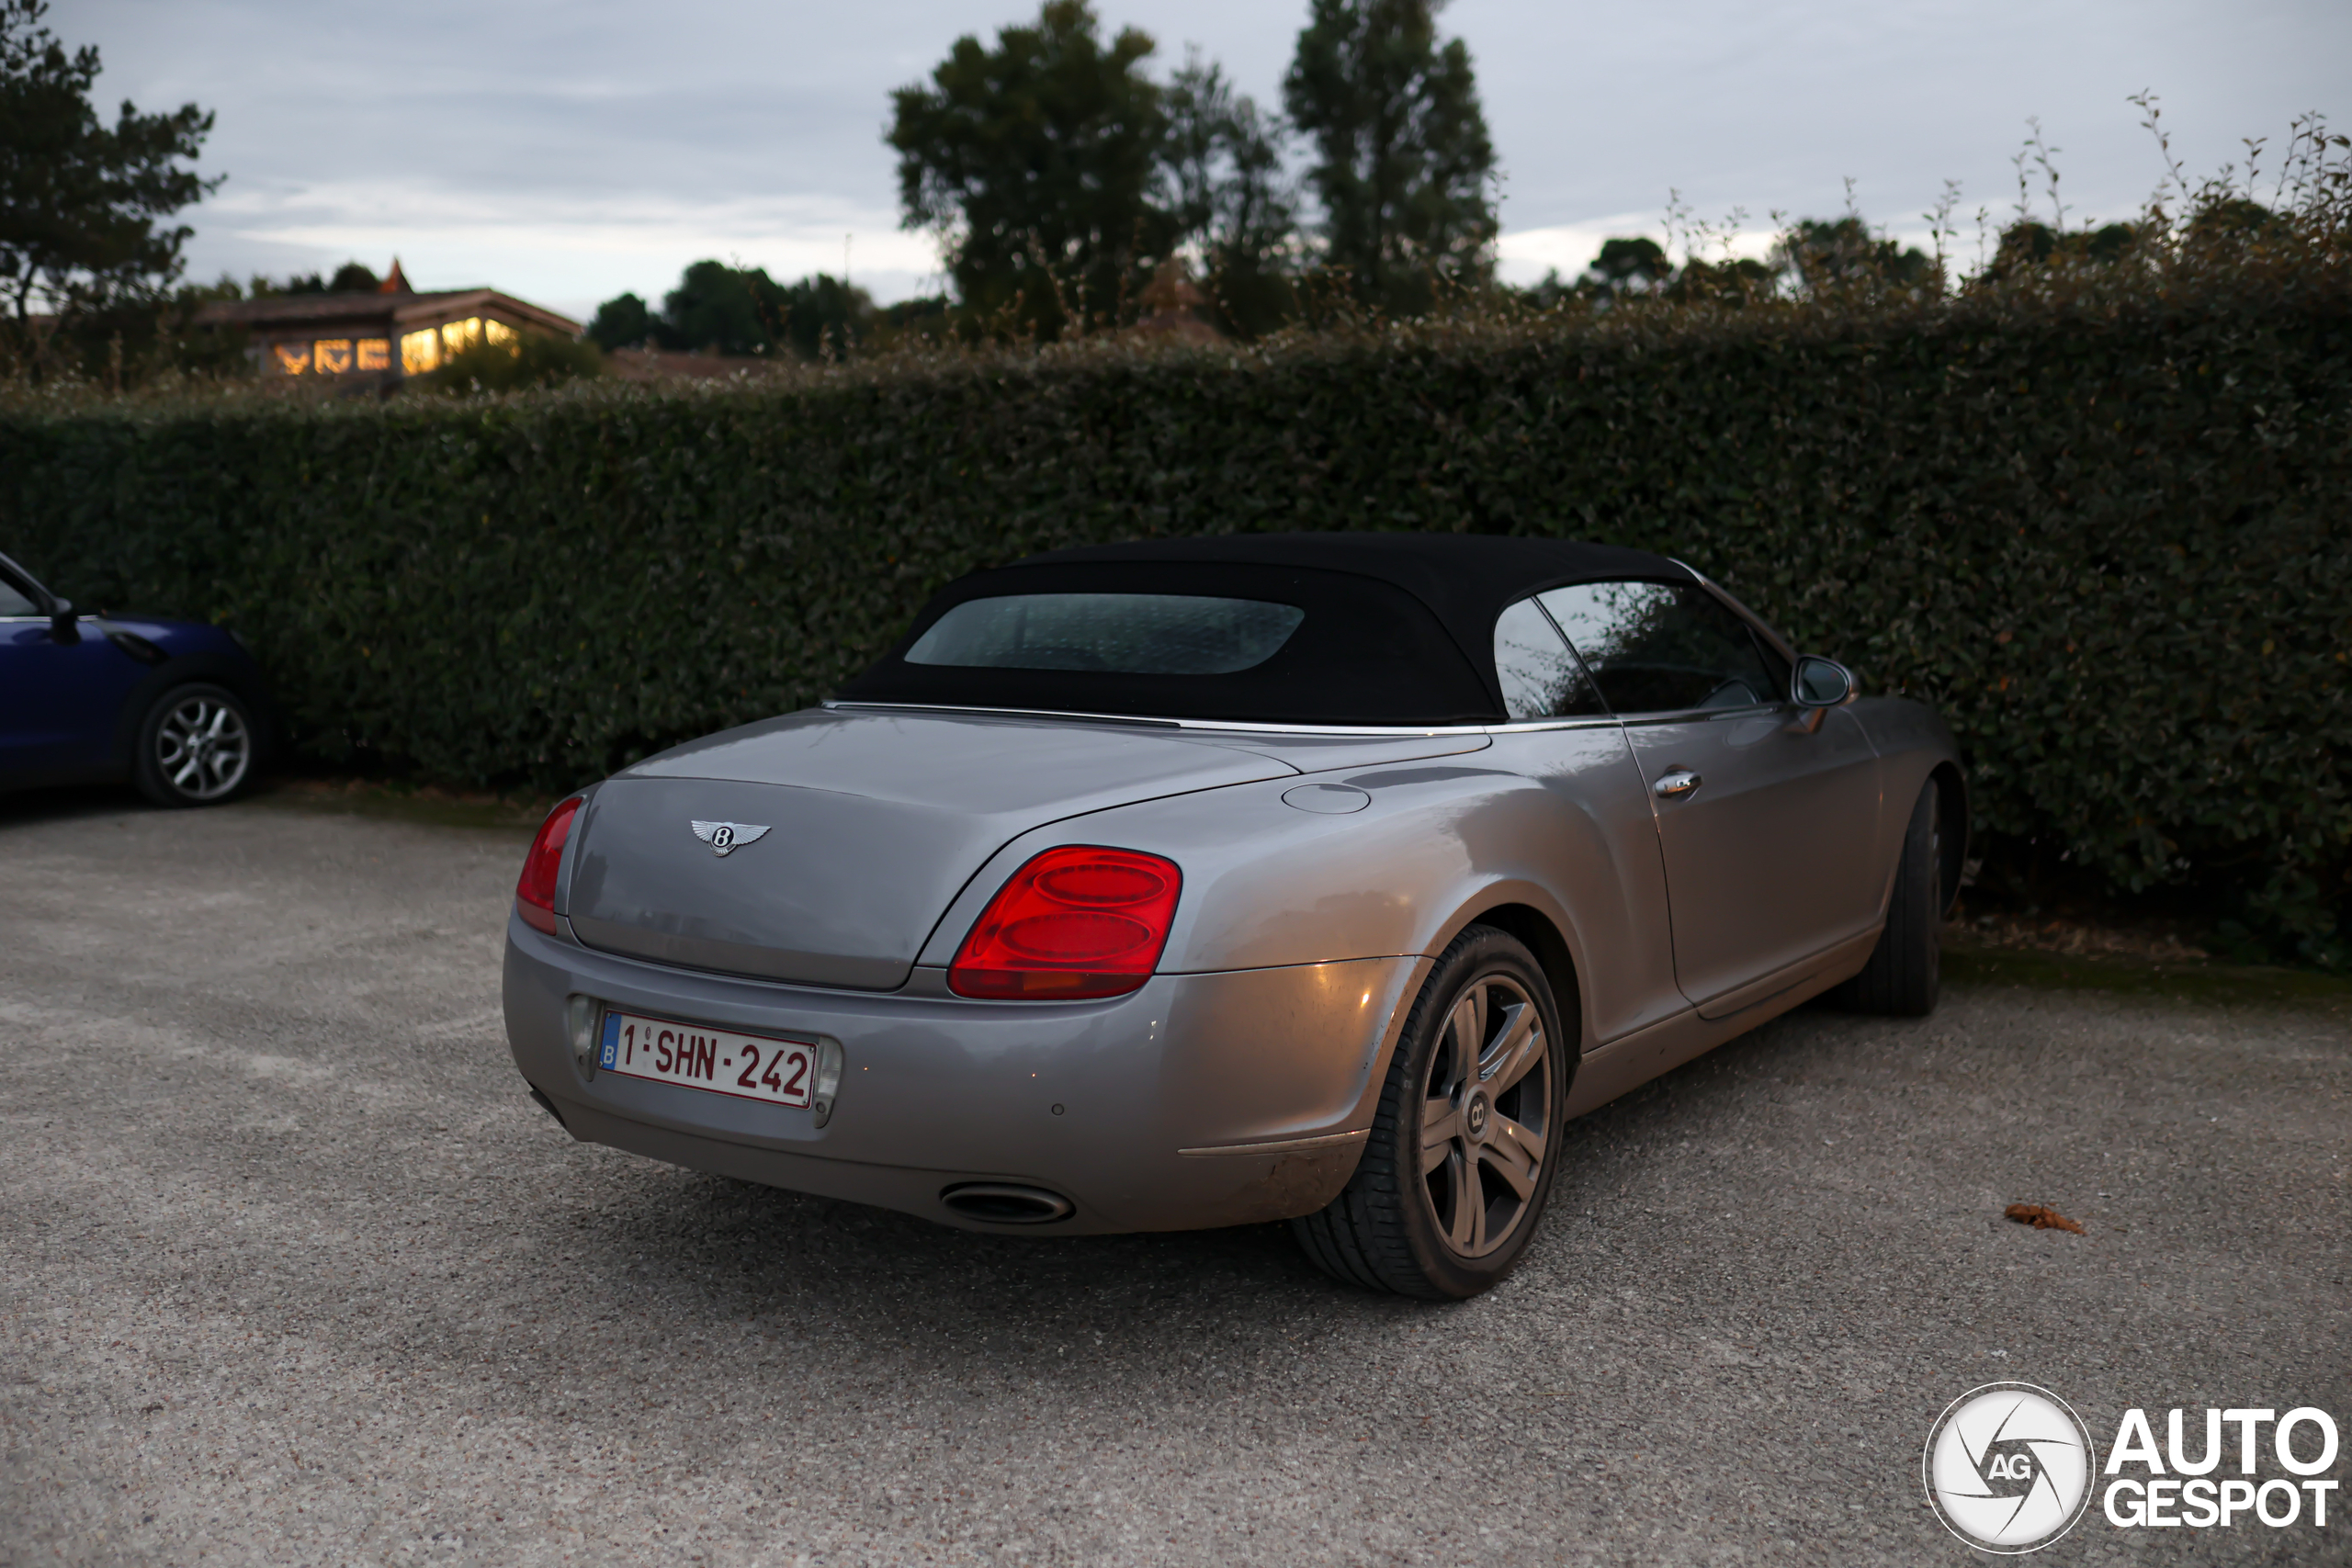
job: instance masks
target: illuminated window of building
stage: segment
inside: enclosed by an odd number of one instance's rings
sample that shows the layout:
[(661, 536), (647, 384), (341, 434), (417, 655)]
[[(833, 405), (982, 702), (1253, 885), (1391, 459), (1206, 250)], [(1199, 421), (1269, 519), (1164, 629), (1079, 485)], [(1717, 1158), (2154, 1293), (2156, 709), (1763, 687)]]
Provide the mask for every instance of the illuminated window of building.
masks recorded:
[(511, 353), (519, 350), (518, 335), (514, 329), (500, 321), (485, 319), (482, 323), (484, 341), (492, 345), (507, 347)]
[(434, 329), (427, 328), (404, 333), (400, 340), (403, 372), (411, 375), (423, 374), (434, 370), (439, 363), (439, 337)]
[(481, 318), (469, 318), (461, 321), (444, 323), (440, 330), (443, 347), (447, 355), (455, 355), (481, 342), (482, 323)]
[(351, 339), (318, 340), (313, 345), (313, 361), (319, 374), (339, 374), (347, 372), (352, 368), (353, 352)]
[(358, 341), (356, 346), (356, 367), (362, 371), (389, 369), (390, 360), (390, 343), (388, 339), (370, 338)]
[(283, 373), (289, 375), (300, 375), (309, 370), (311, 366), (311, 349), (308, 344), (277, 343), (272, 345), (277, 361)]

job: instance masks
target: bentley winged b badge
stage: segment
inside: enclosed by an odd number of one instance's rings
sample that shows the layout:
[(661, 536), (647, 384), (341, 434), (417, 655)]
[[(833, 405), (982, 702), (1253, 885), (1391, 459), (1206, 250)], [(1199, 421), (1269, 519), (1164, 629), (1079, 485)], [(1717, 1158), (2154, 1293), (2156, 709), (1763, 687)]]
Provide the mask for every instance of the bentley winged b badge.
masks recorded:
[(719, 821), (691, 820), (691, 827), (697, 838), (711, 845), (715, 856), (724, 858), (736, 849), (755, 841), (770, 831), (769, 826)]

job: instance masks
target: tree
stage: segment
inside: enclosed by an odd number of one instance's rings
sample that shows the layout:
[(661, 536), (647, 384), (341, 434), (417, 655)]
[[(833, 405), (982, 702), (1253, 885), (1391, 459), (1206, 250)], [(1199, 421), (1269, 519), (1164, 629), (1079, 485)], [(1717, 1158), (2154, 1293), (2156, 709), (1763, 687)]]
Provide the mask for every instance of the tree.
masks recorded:
[(694, 262), (684, 270), (679, 286), (663, 299), (667, 345), (741, 355), (767, 353), (774, 345), (773, 327), (782, 317), (782, 291), (763, 269), (736, 269), (714, 259)]
[(642, 298), (630, 291), (601, 303), (586, 331), (586, 337), (606, 352), (643, 344), (656, 338), (659, 325)]
[(1310, 137), (1317, 157), (1307, 176), (1322, 205), (1326, 261), (1349, 272), (1360, 299), (1393, 310), (1426, 309), (1437, 276), (1483, 284), (1492, 270), (1488, 247), (1498, 228), (1486, 186), (1497, 162), (1479, 103), (1468, 51), (1459, 39), (1439, 44), (1433, 15), (1444, 0), (1311, 0), (1309, 24), (1301, 33), (1283, 90), (1291, 120)]
[(820, 272), (783, 288), (778, 294), (779, 327), (783, 340), (805, 358), (831, 360), (848, 357), (873, 337), (876, 313), (871, 297), (865, 290)]
[(2107, 224), (2095, 231), (2062, 232), (2033, 220), (2020, 220), (2001, 232), (1995, 256), (1983, 271), (1981, 280), (1997, 280), (2048, 265), (2059, 257), (2108, 265), (2126, 255), (2139, 241), (2139, 231), (2133, 225), (2119, 222)]
[(355, 260), (345, 262), (335, 271), (326, 286), (326, 292), (377, 292), (382, 282), (371, 268)]
[(922, 343), (944, 343), (956, 336), (956, 315), (952, 299), (943, 294), (914, 297), (878, 309), (876, 312), (875, 336), (879, 345), (887, 347)]
[(1661, 291), (1674, 276), (1674, 269), (1664, 249), (1647, 237), (1614, 237), (1605, 240), (1600, 250), (1580, 280), (1586, 293), (1597, 302), (1612, 303)]
[(1197, 251), (1211, 299), (1228, 327), (1252, 335), (1272, 329), (1289, 312), (1293, 301), (1288, 269), (1296, 241), (1296, 196), (1283, 170), (1283, 146), (1286, 127), (1246, 96), (1235, 95), (1219, 67), (1193, 56), (1173, 77), (1164, 96), (1168, 129), (1159, 157), (1167, 205), (1182, 243)]
[(807, 358), (845, 357), (876, 336), (876, 310), (868, 293), (821, 273), (788, 285), (777, 285), (763, 269), (739, 269), (714, 259), (690, 264), (657, 314), (634, 292), (601, 303), (584, 335), (605, 351), (648, 344), (665, 349), (710, 349), (731, 355), (766, 355), (788, 347)]
[(1801, 291), (1813, 295), (1872, 286), (1916, 289), (1928, 286), (1936, 276), (1936, 262), (1918, 249), (1900, 247), (1894, 241), (1873, 237), (1860, 217), (1850, 215), (1833, 220), (1800, 220), (1776, 249), (1776, 260), (1792, 274)]
[(252, 298), (258, 299), (326, 293), (327, 282), (317, 273), (306, 274), (291, 274), (282, 282), (274, 280), (264, 275), (253, 275), (250, 281), (249, 291)]
[(101, 62), (95, 45), (68, 53), (42, 24), (47, 0), (0, 0), (0, 285), (12, 296), (17, 321), (23, 323), (37, 292), (63, 315), (161, 295), (182, 270), (181, 249), (192, 230), (164, 222), (219, 186), (221, 176), (205, 179), (182, 164), (197, 158), (214, 118), (192, 103), (168, 114), (141, 115), (127, 101), (111, 128), (102, 121), (89, 98)]
[(1722, 305), (1741, 306), (1773, 296), (1781, 276), (1776, 267), (1748, 257), (1736, 257), (1714, 263), (1697, 258), (1690, 258), (1663, 289), (1664, 298), (1679, 302), (1707, 301)]
[(1002, 28), (992, 50), (969, 34), (957, 39), (929, 82), (896, 90), (888, 143), (898, 152), (903, 223), (936, 232), (965, 308), (984, 319), (1003, 310), (1048, 337), (1113, 319), (1154, 265), (1174, 249), (1177, 225), (1151, 198), (1165, 120), (1161, 90), (1140, 68), (1157, 47), (1148, 34), (1127, 28), (1104, 45), (1097, 18), (1084, 0), (1046, 0), (1035, 24)]
[(1558, 309), (1571, 300), (1580, 299), (1579, 290), (1561, 275), (1555, 266), (1548, 267), (1544, 277), (1534, 284), (1522, 287), (1505, 285), (1505, 292), (1529, 309), (1546, 311)]

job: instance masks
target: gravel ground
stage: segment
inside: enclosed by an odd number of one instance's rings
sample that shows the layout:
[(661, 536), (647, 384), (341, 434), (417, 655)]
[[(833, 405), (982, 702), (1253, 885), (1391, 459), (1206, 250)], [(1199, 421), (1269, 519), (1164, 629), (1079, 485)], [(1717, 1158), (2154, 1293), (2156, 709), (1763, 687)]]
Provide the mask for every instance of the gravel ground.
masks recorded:
[[(1894, 1023), (1805, 1010), (1579, 1122), (1547, 1227), (1515, 1279), (1480, 1301), (1442, 1308), (1357, 1294), (1311, 1272), (1280, 1228), (1062, 1242), (972, 1236), (892, 1214), (724, 1181), (574, 1144), (527, 1100), (503, 1050), (498, 1010), (499, 940), (520, 838), (259, 802), (206, 813), (154, 813), (116, 797), (0, 801), (0, 1563), (1579, 1562), (1965, 1562), (1921, 1501), (1919, 1444), (1946, 1402), (1988, 1380), (2042, 1382), (2076, 1405), (2103, 1449), (2131, 1407), (2313, 1404), (2352, 1417), (2350, 1031), (2331, 1006), (2257, 1008), (1988, 984), (1953, 987), (1934, 1019)], [(2121, 1530), (2093, 1513), (2044, 1562), (2352, 1562), (2346, 1501), (2326, 1528)], [(2011, 1201), (2046, 1202), (2086, 1224), (2084, 1236), (2004, 1223)]]

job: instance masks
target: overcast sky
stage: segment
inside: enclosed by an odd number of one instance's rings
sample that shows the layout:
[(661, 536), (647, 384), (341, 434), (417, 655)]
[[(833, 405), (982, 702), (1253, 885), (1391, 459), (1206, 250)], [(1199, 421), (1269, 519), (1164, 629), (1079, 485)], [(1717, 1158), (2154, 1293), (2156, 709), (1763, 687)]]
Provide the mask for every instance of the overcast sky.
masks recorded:
[[(690, 260), (731, 257), (785, 278), (843, 267), (886, 301), (939, 285), (931, 244), (899, 227), (893, 156), (881, 141), (889, 89), (922, 79), (956, 38), (1035, 14), (1031, 0), (888, 0), (859, 6), (786, 0), (55, 0), (49, 23), (65, 41), (101, 46), (100, 98), (159, 109), (193, 99), (219, 115), (202, 165), (231, 179), (191, 216), (190, 276), (311, 271), (356, 257), (381, 271), (396, 253), (419, 288), (486, 284), (584, 319), (598, 300), (629, 289), (656, 300)], [(1582, 267), (1606, 234), (1659, 233), (1669, 188), (1708, 220), (1744, 206), (1751, 246), (1770, 230), (1771, 214), (1836, 216), (1849, 176), (1866, 219), (1915, 239), (1947, 178), (1962, 182), (1962, 259), (1973, 257), (1978, 207), (2002, 220), (2018, 197), (2011, 159), (2036, 114), (2057, 155), (2071, 220), (2129, 216), (2157, 185), (2163, 166), (2127, 96), (2153, 87), (2188, 164), (2201, 173), (2243, 155), (2240, 137), (2283, 139), (2292, 115), (2314, 107), (2352, 127), (2352, 0), (1685, 0), (1675, 6), (1455, 0), (1440, 25), (1468, 41), (1505, 174), (1504, 273), (1519, 280)], [(1306, 0), (1096, 0), (1107, 28), (1134, 24), (1158, 39), (1162, 73), (1196, 44), (1262, 102), (1276, 103)]]

